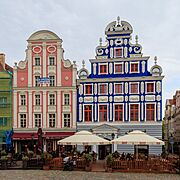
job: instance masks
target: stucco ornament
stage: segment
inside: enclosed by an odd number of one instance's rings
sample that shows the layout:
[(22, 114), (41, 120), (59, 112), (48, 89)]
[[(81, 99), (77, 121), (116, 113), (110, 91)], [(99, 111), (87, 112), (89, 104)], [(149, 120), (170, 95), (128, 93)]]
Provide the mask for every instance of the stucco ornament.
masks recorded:
[(24, 61), (20, 61), (18, 65), (19, 68), (21, 69), (25, 69), (27, 61), (25, 59)]

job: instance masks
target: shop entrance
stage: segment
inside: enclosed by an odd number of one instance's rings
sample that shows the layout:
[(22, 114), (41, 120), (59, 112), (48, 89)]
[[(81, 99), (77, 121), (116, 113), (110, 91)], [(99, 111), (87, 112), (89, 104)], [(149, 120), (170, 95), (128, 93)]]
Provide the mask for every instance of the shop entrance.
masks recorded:
[(104, 160), (106, 156), (112, 152), (112, 145), (111, 144), (109, 145), (99, 145), (99, 152), (98, 150), (99, 156), (99, 160)]

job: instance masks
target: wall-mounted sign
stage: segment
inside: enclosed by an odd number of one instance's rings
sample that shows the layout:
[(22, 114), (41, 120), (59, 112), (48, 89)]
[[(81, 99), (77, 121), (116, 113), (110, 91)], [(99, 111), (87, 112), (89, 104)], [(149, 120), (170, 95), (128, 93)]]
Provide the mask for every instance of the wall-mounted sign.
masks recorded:
[(43, 78), (39, 78), (38, 81), (39, 84), (49, 84), (50, 82), (50, 81), (49, 77), (41, 77)]

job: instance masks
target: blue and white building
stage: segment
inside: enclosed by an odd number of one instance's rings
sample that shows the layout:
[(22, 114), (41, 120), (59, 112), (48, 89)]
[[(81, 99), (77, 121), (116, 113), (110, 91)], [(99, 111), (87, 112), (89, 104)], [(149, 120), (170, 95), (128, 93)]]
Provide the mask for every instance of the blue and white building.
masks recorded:
[[(106, 44), (103, 45), (101, 37), (99, 44), (96, 49), (96, 54), (95, 59), (90, 59), (91, 66), (91, 70), (90, 74), (85, 67), (85, 63), (83, 60), (83, 66), (78, 73), (79, 78), (77, 81), (78, 88), (77, 101), (77, 130), (88, 130), (107, 139), (115, 138), (123, 135), (133, 130), (139, 130), (144, 131), (148, 134), (158, 138), (162, 140), (162, 80), (164, 76), (162, 76), (162, 68), (157, 63), (157, 57), (154, 58), (155, 64), (151, 68), (149, 72), (148, 67), (148, 61), (150, 57), (142, 55), (142, 47), (138, 42), (138, 37), (135, 35), (135, 43), (132, 43), (131, 37), (132, 39), (133, 28), (127, 21), (120, 21), (119, 16), (117, 20), (108, 24), (105, 30), (106, 40)], [(128, 145), (109, 145), (107, 146), (94, 146), (93, 150), (98, 152), (100, 160), (109, 152), (114, 151), (134, 153), (134, 146)], [(160, 154), (162, 150), (162, 146), (149, 146), (149, 154)]]

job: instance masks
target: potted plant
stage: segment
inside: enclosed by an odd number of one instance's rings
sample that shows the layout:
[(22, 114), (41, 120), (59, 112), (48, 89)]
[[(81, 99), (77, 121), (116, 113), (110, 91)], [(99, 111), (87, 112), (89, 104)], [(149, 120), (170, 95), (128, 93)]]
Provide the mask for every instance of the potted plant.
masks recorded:
[(28, 156), (23, 156), (22, 159), (23, 164), (21, 165), (23, 165), (23, 169), (27, 169), (27, 166), (29, 158)]
[(28, 153), (28, 157), (31, 159), (33, 157), (34, 153), (33, 151), (29, 151)]
[(43, 169), (45, 170), (49, 170), (50, 168), (50, 162), (52, 159), (52, 155), (47, 152), (45, 152), (41, 154), (41, 157), (44, 161)]
[(85, 162), (85, 170), (87, 171), (91, 171), (91, 167), (92, 169), (91, 164), (91, 163), (93, 159), (93, 156), (90, 154), (84, 154), (83, 156), (85, 160), (86, 164)]
[(105, 169), (109, 172), (112, 172), (113, 159), (113, 155), (112, 154), (108, 154), (110, 155), (106, 156), (106, 163), (107, 167), (106, 168), (108, 169)]
[(1, 159), (2, 169), (7, 169), (7, 161), (8, 159), (6, 155), (2, 155), (4, 156), (1, 156)]

